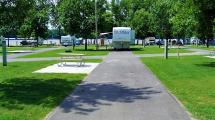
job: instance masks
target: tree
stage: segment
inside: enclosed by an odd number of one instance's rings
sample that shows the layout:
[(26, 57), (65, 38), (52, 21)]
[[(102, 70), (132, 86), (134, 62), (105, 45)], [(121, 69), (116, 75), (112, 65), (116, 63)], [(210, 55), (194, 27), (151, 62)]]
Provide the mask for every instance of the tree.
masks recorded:
[(86, 39), (90, 36), (91, 36), (94, 29), (94, 2), (90, 0), (84, 0), (80, 1), (74, 0), (62, 0), (59, 5), (60, 23), (68, 34), (75, 35), (82, 37), (85, 39), (85, 49), (87, 49), (87, 41)]
[(209, 47), (209, 45), (208, 41), (211, 39), (213, 39), (213, 35), (214, 33), (213, 29), (214, 25), (215, 14), (214, 10), (215, 12), (215, 1), (213, 0), (194, 0), (195, 5), (197, 6), (199, 11), (198, 16), (199, 23), (198, 30), (198, 35), (202, 40), (203, 38), (203, 41), (207, 40), (207, 47)]
[(138, 9), (138, 6), (140, 5), (135, 6), (136, 4), (134, 3), (136, 3), (140, 0), (112, 0), (111, 3), (111, 11), (113, 15), (113, 19), (115, 26), (128, 26), (130, 25), (130, 21), (134, 12), (136, 11), (132, 9), (134, 8), (137, 9)]
[(110, 12), (106, 12), (103, 14), (102, 15), (99, 20), (100, 22), (101, 20), (101, 27), (99, 23), (99, 31), (102, 32), (109, 32), (113, 30), (111, 29), (115, 26), (113, 18), (113, 14)]
[(31, 7), (31, 1), (25, 0), (7, 0), (3, 1), (0, 1), (0, 34), (7, 37), (12, 36), (16, 36), (18, 31), (18, 30), (22, 24), (24, 19), (26, 16), (26, 11), (28, 11)]
[(148, 36), (154, 35), (154, 31), (153, 26), (154, 26), (153, 15), (147, 11), (143, 9), (139, 9), (141, 10), (136, 11), (132, 20), (131, 21), (131, 25), (132, 27), (136, 32), (137, 37), (143, 39)]
[(60, 39), (60, 43), (61, 43), (61, 39), (62, 29), (62, 25), (60, 23), (60, 18), (59, 11), (58, 7), (59, 7), (61, 1), (60, 0), (56, 0), (51, 2), (50, 13), (50, 22), (52, 26), (56, 29), (58, 29), (58, 37), (56, 37)]
[(38, 45), (39, 37), (43, 38), (47, 38), (48, 36), (48, 29), (49, 13), (50, 1), (48, 0), (39, 0), (31, 2), (32, 6), (32, 8), (31, 9), (27, 11), (27, 16), (26, 16), (22, 25), (19, 30), (20, 35), (24, 37), (30, 37), (32, 36), (36, 38), (37, 42), (37, 47)]
[(196, 17), (197, 9), (192, 0), (185, 0), (183, 1), (177, 1), (172, 7), (172, 17), (170, 18), (170, 22), (172, 25), (172, 32), (173, 36), (177, 36), (177, 38), (180, 38), (191, 37), (196, 34), (198, 25), (198, 19)]
[(105, 0), (97, 0), (97, 7), (96, 5), (97, 9), (98, 25), (98, 32), (107, 32), (111, 31), (113, 26), (114, 26), (113, 15), (110, 11), (110, 7), (107, 1)]

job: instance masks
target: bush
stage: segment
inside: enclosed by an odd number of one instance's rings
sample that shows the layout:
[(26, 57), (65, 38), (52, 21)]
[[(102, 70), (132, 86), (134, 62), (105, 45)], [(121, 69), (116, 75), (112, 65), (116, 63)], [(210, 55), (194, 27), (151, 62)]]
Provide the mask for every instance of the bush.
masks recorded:
[(71, 52), (72, 52), (71, 48), (66, 48), (65, 51), (66, 53)]

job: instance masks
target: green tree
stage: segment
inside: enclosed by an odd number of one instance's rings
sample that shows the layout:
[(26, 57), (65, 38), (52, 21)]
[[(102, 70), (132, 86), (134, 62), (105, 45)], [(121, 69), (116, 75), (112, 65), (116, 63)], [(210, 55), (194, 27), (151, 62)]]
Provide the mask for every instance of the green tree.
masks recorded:
[[(79, 36), (84, 38), (86, 43), (87, 40), (86, 39), (91, 36), (94, 29), (95, 17), (94, 16), (94, 2), (90, 0), (83, 0), (79, 1), (75, 0), (63, 0), (62, 2), (61, 0), (59, 7), (60, 21), (59, 21), (60, 23), (68, 34), (75, 35)], [(87, 45), (85, 43), (85, 50), (86, 48), (87, 50)]]
[(28, 11), (31, 7), (31, 1), (29, 0), (7, 0), (3, 1), (0, 1), (0, 34), (4, 36), (9, 36), (13, 35), (13, 36), (17, 34), (18, 30), (22, 24), (24, 20), (24, 19), (27, 15), (26, 11)]
[(51, 3), (50, 12), (50, 22), (52, 26), (56, 29), (58, 29), (58, 34), (57, 38), (59, 38), (60, 39), (60, 43), (61, 43), (61, 36), (63, 32), (62, 27), (62, 25), (60, 23), (60, 16), (58, 7), (59, 7), (61, 1), (60, 0), (56, 0)]
[(102, 28), (100, 29), (99, 27), (100, 30), (98, 31), (103, 32), (111, 32), (113, 27), (115, 26), (113, 18), (113, 14), (110, 12), (104, 12), (106, 13), (102, 14), (102, 19), (99, 21), (102, 21)]
[(198, 30), (198, 37), (200, 37), (203, 41), (207, 40), (207, 47), (209, 47), (208, 41), (211, 39), (213, 39), (213, 35), (214, 33), (213, 29), (214, 25), (215, 14), (214, 10), (215, 12), (215, 0), (194, 0), (194, 2), (198, 8), (199, 11), (198, 16), (199, 23)]
[(10, 21), (13, 17), (13, 12), (11, 10), (13, 9), (11, 5), (10, 7), (11, 2), (9, 1), (0, 1), (0, 35), (1, 35), (5, 36), (7, 33), (12, 31), (12, 26), (14, 26), (14, 22), (7, 22)]
[(49, 19), (50, 1), (48, 0), (36, 0), (38, 1), (31, 2), (32, 6), (32, 8), (28, 11), (27, 12), (27, 16), (26, 16), (22, 25), (19, 30), (20, 35), (24, 37), (30, 37), (32, 36), (36, 38), (37, 42), (37, 47), (38, 45), (38, 43), (39, 37), (43, 38), (47, 38), (48, 36), (48, 25)]
[(110, 32), (108, 31), (112, 30), (113, 24), (114, 24), (112, 19), (113, 15), (112, 14), (109, 10), (110, 10), (110, 7), (107, 1), (105, 0), (97, 0), (97, 9), (98, 25), (98, 32)]
[(154, 31), (153, 26), (154, 26), (153, 15), (147, 11), (143, 9), (139, 9), (141, 10), (136, 11), (133, 17), (133, 18), (130, 23), (131, 23), (132, 28), (135, 30), (137, 37), (143, 39), (148, 36), (154, 35)]
[(196, 17), (197, 9), (192, 0), (185, 0), (181, 1), (182, 0), (178, 1), (174, 4), (173, 3), (172, 10), (172, 17), (170, 18), (170, 22), (172, 25), (172, 34), (178, 38), (182, 38), (195, 36), (197, 31), (198, 23), (198, 19)]

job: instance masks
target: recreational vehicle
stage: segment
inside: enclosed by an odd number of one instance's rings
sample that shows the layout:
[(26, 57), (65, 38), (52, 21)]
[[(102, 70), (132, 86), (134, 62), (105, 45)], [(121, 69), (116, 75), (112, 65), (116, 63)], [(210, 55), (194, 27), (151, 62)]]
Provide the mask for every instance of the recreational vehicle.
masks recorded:
[(131, 43), (132, 44), (133, 44), (135, 39), (135, 34), (130, 27), (114, 27), (113, 30), (113, 35), (112, 44), (114, 49), (129, 49)]

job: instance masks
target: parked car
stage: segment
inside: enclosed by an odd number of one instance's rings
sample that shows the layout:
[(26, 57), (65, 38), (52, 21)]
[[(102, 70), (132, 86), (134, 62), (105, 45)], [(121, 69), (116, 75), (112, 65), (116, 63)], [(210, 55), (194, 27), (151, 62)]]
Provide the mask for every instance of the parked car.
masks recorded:
[(177, 40), (176, 45), (182, 46), (183, 45), (182, 41), (178, 41)]
[(80, 45), (81, 44), (80, 40), (76, 40), (75, 43), (75, 45)]
[(164, 45), (164, 41), (157, 41), (156, 44), (159, 45)]
[(148, 37), (146, 38), (145, 39), (145, 45), (155, 45), (156, 44), (156, 40), (155, 37)]

